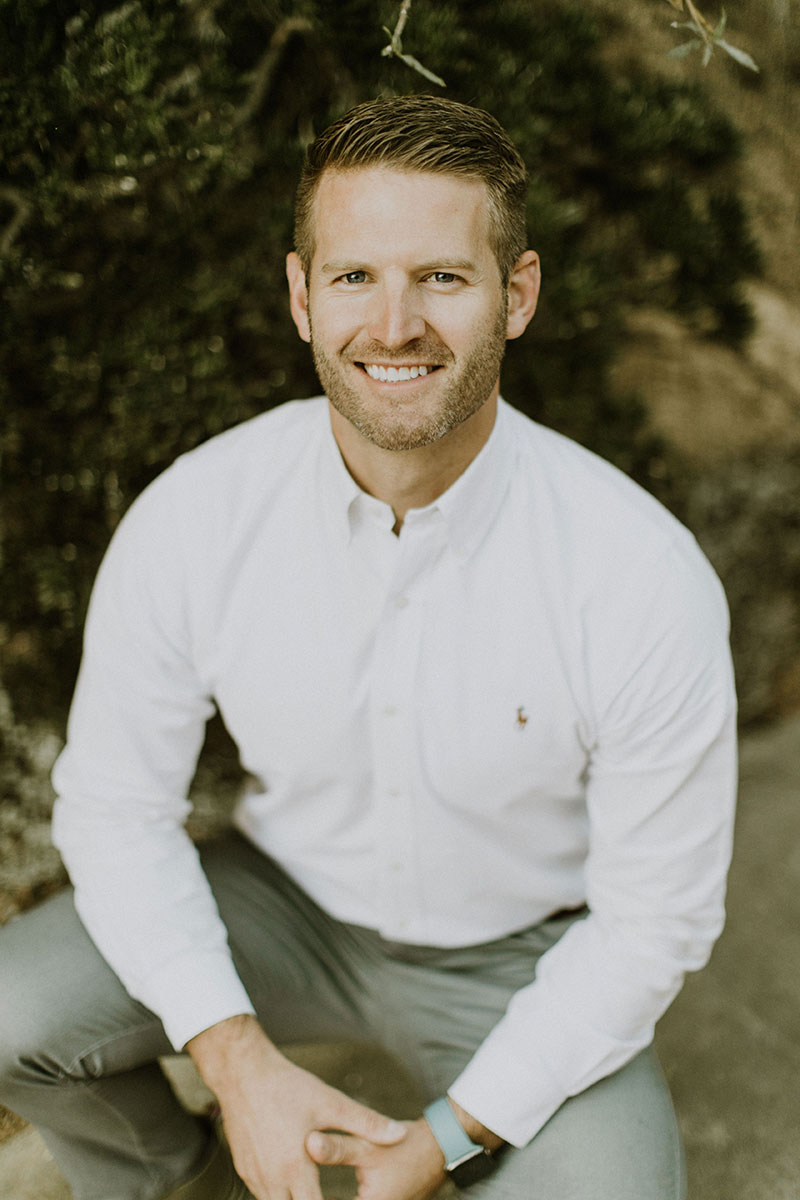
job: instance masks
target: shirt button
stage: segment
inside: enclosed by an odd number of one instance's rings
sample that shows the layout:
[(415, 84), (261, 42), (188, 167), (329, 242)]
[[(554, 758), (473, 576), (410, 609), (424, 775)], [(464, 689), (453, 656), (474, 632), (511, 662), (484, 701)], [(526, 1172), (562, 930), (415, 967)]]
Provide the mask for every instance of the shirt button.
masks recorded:
[(383, 711), (385, 716), (393, 716), (397, 715), (398, 709), (394, 704), (386, 704)]
[(409, 601), (408, 597), (404, 596), (398, 596), (395, 601), (395, 606), (399, 609), (404, 609), (409, 606)]

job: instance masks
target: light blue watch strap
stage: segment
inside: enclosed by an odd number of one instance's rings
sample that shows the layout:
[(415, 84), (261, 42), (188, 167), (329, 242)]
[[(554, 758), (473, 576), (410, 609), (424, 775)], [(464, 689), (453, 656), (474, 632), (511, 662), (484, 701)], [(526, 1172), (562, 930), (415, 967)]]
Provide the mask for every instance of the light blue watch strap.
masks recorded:
[(474, 1155), (476, 1151), (483, 1152), (483, 1147), (471, 1141), (455, 1115), (446, 1097), (441, 1097), (424, 1109), (424, 1115), (445, 1158), (445, 1163), (449, 1166)]

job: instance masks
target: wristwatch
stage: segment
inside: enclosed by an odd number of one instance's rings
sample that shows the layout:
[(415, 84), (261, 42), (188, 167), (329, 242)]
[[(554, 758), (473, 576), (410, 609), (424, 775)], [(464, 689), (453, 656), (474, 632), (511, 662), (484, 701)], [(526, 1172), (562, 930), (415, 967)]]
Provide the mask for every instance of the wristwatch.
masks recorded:
[(445, 1170), (457, 1187), (464, 1187), (488, 1176), (494, 1168), (495, 1164), (491, 1154), (482, 1146), (473, 1142), (466, 1133), (445, 1096), (431, 1103), (424, 1111), (424, 1115), (445, 1158)]

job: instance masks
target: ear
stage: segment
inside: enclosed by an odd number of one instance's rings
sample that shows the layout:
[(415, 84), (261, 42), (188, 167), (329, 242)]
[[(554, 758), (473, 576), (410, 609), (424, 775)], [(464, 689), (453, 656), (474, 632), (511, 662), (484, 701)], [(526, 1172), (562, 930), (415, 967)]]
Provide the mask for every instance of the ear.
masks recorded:
[(286, 264), (286, 271), (288, 282), (291, 314), (300, 336), (305, 342), (310, 342), (310, 327), (308, 309), (308, 294), (305, 275), (302, 265), (298, 256), (294, 251), (287, 255)]
[(512, 270), (508, 285), (508, 300), (507, 339), (518, 338), (523, 333), (534, 314), (537, 304), (541, 278), (539, 258), (534, 251), (528, 250), (521, 256)]

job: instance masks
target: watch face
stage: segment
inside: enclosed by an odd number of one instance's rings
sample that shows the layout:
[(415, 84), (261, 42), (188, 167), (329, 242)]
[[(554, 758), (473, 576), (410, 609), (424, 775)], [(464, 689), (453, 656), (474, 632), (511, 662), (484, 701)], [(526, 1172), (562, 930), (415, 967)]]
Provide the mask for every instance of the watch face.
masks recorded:
[(473, 1153), (447, 1166), (447, 1172), (449, 1176), (458, 1187), (465, 1187), (480, 1180), (485, 1178), (492, 1173), (495, 1164), (490, 1154), (484, 1148), (476, 1148)]

